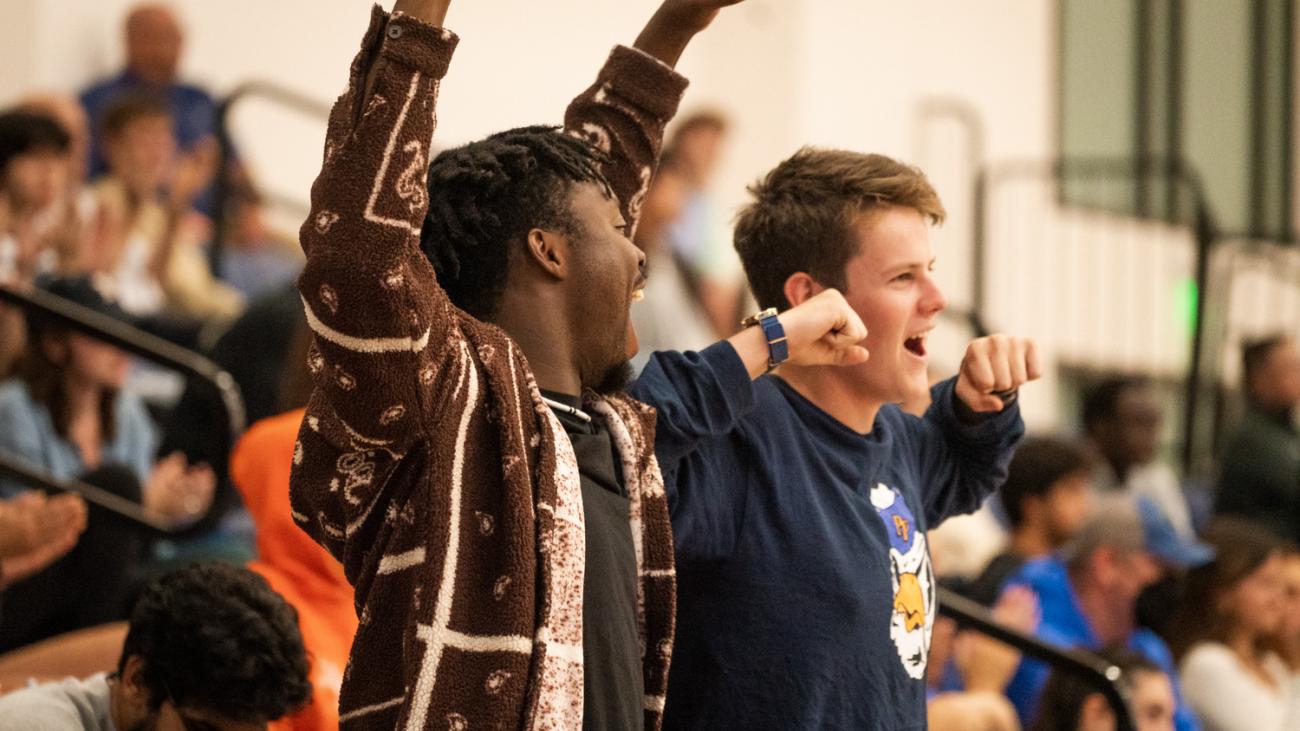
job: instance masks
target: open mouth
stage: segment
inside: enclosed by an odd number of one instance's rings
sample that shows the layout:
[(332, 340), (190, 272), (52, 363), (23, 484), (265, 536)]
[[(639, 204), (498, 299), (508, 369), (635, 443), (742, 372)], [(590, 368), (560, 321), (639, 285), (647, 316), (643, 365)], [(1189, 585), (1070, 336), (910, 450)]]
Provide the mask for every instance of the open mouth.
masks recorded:
[(641, 275), (635, 284), (631, 297), (631, 302), (638, 302), (643, 300), (645, 296), (645, 289), (647, 281), (644, 275)]
[(904, 342), (904, 346), (907, 351), (918, 357), (923, 358), (927, 356), (926, 344), (926, 340), (930, 330), (927, 330), (908, 338)]

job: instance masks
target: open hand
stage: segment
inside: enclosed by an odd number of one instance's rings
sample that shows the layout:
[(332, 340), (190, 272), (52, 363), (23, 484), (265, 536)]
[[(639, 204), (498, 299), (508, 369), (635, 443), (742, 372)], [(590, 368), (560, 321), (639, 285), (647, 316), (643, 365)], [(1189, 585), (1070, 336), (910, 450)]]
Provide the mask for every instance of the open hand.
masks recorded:
[(165, 522), (181, 525), (194, 522), (205, 513), (211, 504), (216, 484), (215, 473), (206, 465), (189, 465), (182, 453), (175, 452), (160, 460), (156, 464), (143, 491), (143, 505), (145, 509)]
[(8, 501), (0, 502), (0, 589), (38, 572), (70, 551), (86, 527), (87, 509), (85, 502), (78, 495), (62, 494), (47, 498), (42, 492), (32, 490)]
[(969, 345), (962, 361), (956, 388), (956, 395), (975, 413), (1001, 412), (1005, 404), (1000, 394), (1007, 396), (1026, 383), (1042, 376), (1042, 365), (1033, 340), (998, 334), (973, 340)]

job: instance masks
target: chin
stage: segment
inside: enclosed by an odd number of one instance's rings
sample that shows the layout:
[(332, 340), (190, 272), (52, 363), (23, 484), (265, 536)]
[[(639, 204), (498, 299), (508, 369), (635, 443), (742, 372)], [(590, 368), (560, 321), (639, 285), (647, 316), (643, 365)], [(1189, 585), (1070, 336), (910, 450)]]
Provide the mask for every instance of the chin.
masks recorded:
[(623, 391), (634, 378), (635, 372), (630, 360), (626, 360), (606, 369), (595, 383), (590, 385), (590, 389), (603, 396), (608, 396)]

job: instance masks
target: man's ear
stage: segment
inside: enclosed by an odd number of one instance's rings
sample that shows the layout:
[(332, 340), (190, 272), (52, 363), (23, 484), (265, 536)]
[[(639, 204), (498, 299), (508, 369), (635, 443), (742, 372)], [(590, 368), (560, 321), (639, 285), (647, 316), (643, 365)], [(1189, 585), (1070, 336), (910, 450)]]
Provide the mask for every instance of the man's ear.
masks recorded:
[(791, 307), (795, 307), (826, 289), (806, 272), (796, 272), (787, 279), (782, 290)]
[(143, 707), (147, 706), (150, 700), (149, 689), (144, 677), (145, 663), (142, 657), (138, 655), (132, 655), (127, 659), (119, 680), (123, 689), (131, 701)]
[(569, 243), (568, 238), (561, 234), (537, 228), (528, 231), (525, 240), (525, 255), (528, 262), (555, 279), (562, 280), (568, 277)]

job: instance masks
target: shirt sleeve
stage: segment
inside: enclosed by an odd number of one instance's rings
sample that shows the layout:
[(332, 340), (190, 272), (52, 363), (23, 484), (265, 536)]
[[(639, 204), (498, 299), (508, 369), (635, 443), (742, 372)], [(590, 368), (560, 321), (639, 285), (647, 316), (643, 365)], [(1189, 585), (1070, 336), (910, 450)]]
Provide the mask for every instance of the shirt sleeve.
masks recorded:
[(0, 731), (64, 731), (68, 729), (86, 728), (86, 720), (71, 701), (57, 692), (57, 686), (40, 686), (16, 691), (0, 698)]
[(928, 525), (935, 526), (952, 515), (974, 512), (1005, 480), (1009, 463), (1025, 431), (1017, 400), (996, 414), (972, 423), (964, 423), (956, 413), (955, 377), (933, 386), (931, 406), (921, 419), (904, 416), (922, 484), (922, 499)]
[[(298, 285), (314, 339), (307, 358), (315, 385), (296, 450), (290, 498), (297, 524), (340, 558), (343, 554), (345, 529), (367, 515), (384, 515), (371, 509), (388, 478), (410, 448), (438, 418), (440, 407), (450, 403), (463, 340), (458, 315), (419, 247), (419, 233), (428, 208), (427, 173), (438, 89), (458, 40), (455, 34), (400, 14), (388, 15), (376, 6), (361, 49), (351, 67), (350, 85), (333, 107), (328, 124), (322, 169), (311, 190), (312, 209), (299, 234), (307, 260)], [(341, 480), (340, 469), (350, 481), (346, 490), (329, 490)]]
[(664, 351), (655, 353), (637, 381), (628, 390), (633, 397), (657, 409), (655, 444), (656, 457), (663, 471), (672, 470), (704, 440), (723, 436), (731, 432), (754, 406), (754, 385), (743, 362), (730, 343), (721, 341), (699, 352)]
[[(17, 398), (17, 392), (5, 388), (0, 398), (0, 453), (7, 458), (36, 469), (48, 470), (50, 466), (42, 465), (42, 443), (41, 436), (31, 409), (26, 406), (26, 399)], [(26, 484), (12, 480), (0, 478), (0, 498), (11, 498), (31, 488)]]
[(685, 78), (660, 61), (636, 49), (619, 46), (614, 48), (593, 85), (577, 97), (568, 107), (565, 117), (565, 132), (584, 138), (611, 158), (602, 171), (619, 200), (623, 215), (633, 232), (639, 217), (642, 203), (657, 164), (665, 126), (675, 114), (688, 83)]

